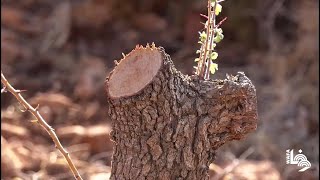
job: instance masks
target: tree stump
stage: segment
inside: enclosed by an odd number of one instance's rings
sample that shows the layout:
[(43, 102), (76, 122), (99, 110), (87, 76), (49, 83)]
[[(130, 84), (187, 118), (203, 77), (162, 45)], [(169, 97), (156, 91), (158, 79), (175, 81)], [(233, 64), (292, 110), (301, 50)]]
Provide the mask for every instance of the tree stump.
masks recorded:
[(185, 179), (196, 180), (209, 179), (208, 173), (209, 165), (213, 162), (216, 150), (225, 143), (229, 141), (242, 139), (245, 135), (255, 130), (257, 126), (257, 108), (256, 91), (254, 86), (244, 73), (239, 73), (235, 76), (229, 76), (224, 80), (211, 80), (207, 81), (199, 80), (198, 76), (187, 76), (176, 70), (171, 59), (165, 52), (163, 47), (146, 47), (138, 46), (121, 60), (106, 79), (106, 89), (109, 106), (109, 112), (112, 122), (112, 130), (110, 136), (114, 142), (114, 146), (112, 162), (112, 180), (129, 179), (161, 179), (165, 180), (174, 179)]

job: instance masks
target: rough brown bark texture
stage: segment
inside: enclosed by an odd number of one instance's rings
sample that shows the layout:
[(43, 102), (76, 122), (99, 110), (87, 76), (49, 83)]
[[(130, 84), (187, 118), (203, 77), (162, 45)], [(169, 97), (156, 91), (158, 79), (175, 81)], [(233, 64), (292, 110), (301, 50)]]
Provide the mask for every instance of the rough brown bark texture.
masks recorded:
[[(111, 179), (188, 179), (192, 180), (199, 179), (209, 179), (208, 173), (209, 165), (213, 162), (216, 150), (226, 142), (243, 138), (247, 134), (255, 130), (257, 125), (257, 104), (255, 88), (249, 79), (242, 72), (225, 80), (203, 81), (194, 76), (183, 75), (176, 70), (169, 56), (165, 53), (163, 48), (146, 48), (138, 47), (133, 51), (160, 51), (162, 60), (162, 64), (159, 70), (150, 83), (138, 92), (130, 96), (115, 98), (108, 93), (110, 78), (112, 74), (106, 79), (106, 88), (109, 105), (109, 113), (112, 120), (112, 128), (111, 137), (114, 142), (114, 149), (112, 163), (112, 172)], [(137, 78), (131, 81), (138, 81)]]

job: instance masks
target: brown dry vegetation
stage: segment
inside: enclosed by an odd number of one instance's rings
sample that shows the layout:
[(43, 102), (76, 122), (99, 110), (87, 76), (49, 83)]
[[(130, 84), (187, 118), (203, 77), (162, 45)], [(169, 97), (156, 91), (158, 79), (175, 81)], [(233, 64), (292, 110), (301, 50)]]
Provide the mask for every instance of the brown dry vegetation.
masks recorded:
[[(192, 74), (194, 64), (195, 52), (199, 48), (197, 32), (202, 28), (200, 13), (205, 14), (206, 2), (193, 0), (182, 1), (154, 0), (143, 1), (139, 0), (83, 0), (79, 1), (23, 0), (10, 1), (4, 0), (1, 3), (1, 69), (7, 78), (15, 88), (28, 90), (24, 94), (28, 101), (35, 106), (40, 103), (40, 112), (50, 125), (54, 127), (64, 146), (70, 153), (84, 179), (94, 180), (105, 179), (109, 176), (113, 144), (108, 137), (110, 129), (104, 85), (105, 78), (113, 67), (115, 59), (121, 59), (121, 52), (127, 53), (137, 45), (154, 42), (159, 46), (163, 46), (170, 55), (178, 69), (187, 74)], [(318, 23), (319, 3), (315, 0), (277, 0), (263, 1), (244, 0), (223, 2), (223, 12), (221, 18), (227, 15), (228, 19), (222, 26), (226, 38), (218, 45), (219, 59), (218, 57), (219, 70), (213, 78), (225, 78), (225, 73), (234, 74), (238, 71), (244, 71), (256, 86), (258, 99), (259, 121), (258, 130), (243, 141), (231, 143), (219, 150), (216, 162), (210, 167), (212, 179), (221, 179), (231, 177), (238, 179), (318, 179), (319, 161), (318, 70), (319, 60)], [(20, 113), (20, 104), (9, 94), (1, 94), (1, 178), (6, 180), (16, 177), (23, 179), (72, 179), (72, 175), (62, 156), (55, 148), (46, 132), (36, 124), (29, 122), (33, 118), (27, 113)], [(285, 165), (285, 149), (301, 149), (312, 164), (312, 168), (303, 173), (298, 173), (298, 168), (294, 165)]]

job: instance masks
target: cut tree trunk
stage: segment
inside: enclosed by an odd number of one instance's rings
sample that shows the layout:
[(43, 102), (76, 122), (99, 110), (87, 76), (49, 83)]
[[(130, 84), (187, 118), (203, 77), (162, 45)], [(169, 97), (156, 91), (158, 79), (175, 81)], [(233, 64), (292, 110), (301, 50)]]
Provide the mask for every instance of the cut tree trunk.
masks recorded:
[(169, 56), (165, 52), (163, 48), (158, 48), (153, 45), (145, 47), (138, 46), (121, 60), (106, 79), (106, 88), (109, 107), (109, 112), (112, 122), (112, 128), (111, 137), (114, 142), (114, 148), (112, 162), (112, 172), (111, 179), (186, 179), (209, 179), (208, 170), (215, 157), (215, 151), (221, 146), (229, 141), (242, 139), (245, 135), (255, 130), (257, 126), (257, 108), (256, 91), (254, 86), (244, 73), (239, 73), (235, 76), (229, 76), (224, 80), (214, 80), (204, 81), (195, 76), (184, 75), (176, 70)]

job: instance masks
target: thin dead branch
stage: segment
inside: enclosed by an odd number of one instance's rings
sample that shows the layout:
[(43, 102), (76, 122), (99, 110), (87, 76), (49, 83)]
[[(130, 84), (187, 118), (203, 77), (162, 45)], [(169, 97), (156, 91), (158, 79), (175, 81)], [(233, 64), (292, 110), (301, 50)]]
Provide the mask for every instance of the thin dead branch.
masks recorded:
[(24, 92), (20, 90), (17, 90), (13, 87), (11, 85), (7, 80), (1, 70), (1, 81), (4, 87), (3, 86), (3, 91), (1, 89), (1, 92), (5, 92), (4, 90), (9, 91), (18, 101), (25, 109), (25, 110), (30, 112), (37, 120), (37, 123), (41, 125), (48, 133), (52, 139), (56, 147), (62, 154), (66, 160), (76, 180), (82, 180), (82, 178), (79, 173), (77, 169), (72, 161), (68, 152), (64, 149), (57, 136), (53, 128), (49, 125), (46, 122), (39, 112), (38, 110), (38, 106), (35, 108), (33, 107), (22, 97), (21, 92)]
[(214, 165), (215, 169), (217, 169), (219, 171), (217, 175), (212, 178), (212, 180), (218, 180), (220, 179), (227, 174), (231, 173), (236, 167), (240, 164), (241, 160), (244, 160), (254, 152), (254, 148), (252, 147), (251, 147), (247, 149), (244, 153), (240, 155), (239, 159), (234, 159), (230, 165), (223, 169), (216, 165)]

